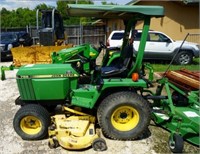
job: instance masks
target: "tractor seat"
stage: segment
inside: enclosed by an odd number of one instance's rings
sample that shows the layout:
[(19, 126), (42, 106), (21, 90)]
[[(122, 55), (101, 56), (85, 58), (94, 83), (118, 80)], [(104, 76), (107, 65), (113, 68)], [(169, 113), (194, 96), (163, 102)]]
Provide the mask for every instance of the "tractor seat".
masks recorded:
[(127, 45), (121, 53), (119, 59), (118, 63), (115, 64), (110, 66), (102, 67), (101, 69), (101, 73), (102, 77), (126, 77), (128, 72), (132, 65), (133, 61), (133, 45)]

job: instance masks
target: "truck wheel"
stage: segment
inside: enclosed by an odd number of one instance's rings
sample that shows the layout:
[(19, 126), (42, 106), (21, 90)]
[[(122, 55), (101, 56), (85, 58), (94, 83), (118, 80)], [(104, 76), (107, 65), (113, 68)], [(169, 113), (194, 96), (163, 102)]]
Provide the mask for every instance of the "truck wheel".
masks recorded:
[(170, 136), (169, 140), (168, 144), (169, 142), (169, 147), (172, 152), (175, 153), (182, 153), (184, 145), (184, 143), (183, 139), (180, 135), (176, 134), (172, 134), (174, 135)]
[(100, 105), (97, 112), (97, 116), (100, 127), (101, 126), (103, 134), (108, 137), (112, 139), (125, 140), (129, 140), (137, 138), (140, 135), (145, 131), (146, 131), (148, 126), (150, 122), (150, 109), (149, 105), (142, 97), (137, 94), (130, 92), (119, 92), (112, 94), (104, 99)]
[(192, 54), (186, 51), (180, 51), (180, 53), (178, 53), (176, 58), (175, 61), (178, 65), (186, 65), (191, 63), (192, 62), (192, 58), (193, 58)]
[(14, 118), (13, 125), (16, 132), (22, 139), (27, 140), (37, 140), (42, 139), (47, 135), (48, 131), (48, 127), (50, 123), (50, 116), (47, 110), (43, 107), (39, 105), (33, 104), (28, 104), (30, 105), (26, 105), (19, 109)]

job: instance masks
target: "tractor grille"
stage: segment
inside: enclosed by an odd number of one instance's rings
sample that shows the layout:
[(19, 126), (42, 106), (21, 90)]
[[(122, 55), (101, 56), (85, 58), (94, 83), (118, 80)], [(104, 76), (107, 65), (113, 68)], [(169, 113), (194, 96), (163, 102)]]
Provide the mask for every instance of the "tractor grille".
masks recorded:
[(22, 79), (18, 78), (17, 81), (17, 83), (20, 94), (22, 100), (33, 100), (37, 99), (35, 97), (33, 86), (32, 83), (32, 80), (30, 79)]

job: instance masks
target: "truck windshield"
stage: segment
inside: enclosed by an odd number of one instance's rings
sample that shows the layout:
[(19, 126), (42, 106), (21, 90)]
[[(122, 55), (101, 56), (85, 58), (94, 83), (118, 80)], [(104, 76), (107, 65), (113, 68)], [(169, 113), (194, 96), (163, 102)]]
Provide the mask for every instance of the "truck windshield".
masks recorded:
[(16, 40), (17, 38), (18, 37), (14, 34), (2, 33), (1, 36), (1, 41), (4, 42), (11, 42)]
[(121, 40), (123, 38), (124, 34), (124, 32), (118, 32), (114, 33), (111, 39), (114, 40)]

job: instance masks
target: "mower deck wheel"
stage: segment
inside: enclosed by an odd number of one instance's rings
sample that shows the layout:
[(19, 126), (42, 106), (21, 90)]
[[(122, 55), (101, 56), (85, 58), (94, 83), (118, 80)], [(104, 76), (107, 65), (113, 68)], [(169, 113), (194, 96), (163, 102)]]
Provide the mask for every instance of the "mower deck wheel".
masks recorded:
[(98, 138), (94, 140), (92, 144), (93, 149), (96, 151), (103, 151), (107, 150), (107, 146), (105, 140), (101, 138)]
[(175, 153), (182, 153), (184, 145), (184, 143), (183, 139), (180, 135), (176, 134), (174, 134), (169, 137), (169, 141), (168, 144), (169, 142), (169, 147), (172, 152)]
[(48, 144), (49, 148), (52, 149), (56, 148), (60, 145), (59, 144), (58, 140), (54, 139), (53, 139), (49, 141)]

